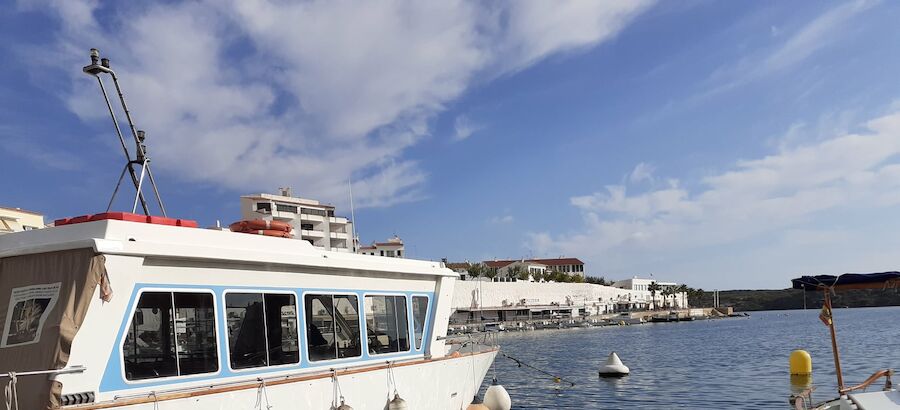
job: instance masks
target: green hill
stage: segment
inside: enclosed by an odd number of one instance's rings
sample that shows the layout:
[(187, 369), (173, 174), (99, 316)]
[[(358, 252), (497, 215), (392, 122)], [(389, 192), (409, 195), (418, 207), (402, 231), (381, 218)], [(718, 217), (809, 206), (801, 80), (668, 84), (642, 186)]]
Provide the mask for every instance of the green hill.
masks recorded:
[[(780, 290), (732, 290), (719, 292), (720, 306), (732, 306), (737, 311), (800, 309), (804, 308), (804, 295), (802, 290), (788, 289)], [(839, 292), (832, 296), (832, 302), (834, 307), (865, 307), (888, 306), (900, 306), (900, 290), (896, 289), (886, 290), (853, 290)], [(690, 304), (694, 306), (713, 306), (713, 292), (698, 292), (690, 299)], [(822, 292), (806, 291), (805, 300), (807, 308), (821, 308), (823, 301)]]

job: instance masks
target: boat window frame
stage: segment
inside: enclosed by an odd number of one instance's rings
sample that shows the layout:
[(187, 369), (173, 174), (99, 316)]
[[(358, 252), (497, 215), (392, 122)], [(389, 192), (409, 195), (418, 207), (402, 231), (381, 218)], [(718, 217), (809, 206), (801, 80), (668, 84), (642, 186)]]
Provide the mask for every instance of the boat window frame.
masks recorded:
[[(139, 289), (133, 300), (126, 324), (119, 335), (121, 339), (118, 346), (118, 351), (121, 379), (126, 385), (142, 385), (162, 381), (181, 380), (220, 375), (222, 371), (221, 343), (220, 338), (219, 302), (215, 291), (210, 288), (197, 288), (187, 287), (183, 288), (173, 287), (144, 287)], [(165, 376), (153, 378), (139, 379), (132, 380), (128, 379), (125, 367), (124, 347), (128, 332), (131, 327), (142, 295), (151, 292), (165, 292), (170, 293), (173, 301), (173, 311), (178, 308), (174, 306), (174, 293), (203, 293), (212, 295), (213, 307), (213, 316), (217, 358), (217, 370), (213, 372), (197, 373), (185, 375)], [(178, 360), (177, 347), (175, 351), (176, 364)]]
[[(365, 338), (363, 338), (365, 322), (363, 299), (358, 292), (350, 291), (340, 291), (318, 290), (311, 289), (301, 292), (302, 299), (298, 300), (298, 304), (302, 302), (303, 327), (302, 338), (303, 355), (301, 361), (309, 367), (317, 367), (326, 364), (343, 362), (363, 359), (365, 354), (367, 345), (363, 345)], [(357, 319), (360, 324), (359, 340), (360, 344), (360, 354), (356, 356), (321, 360), (310, 360), (309, 356), (308, 339), (306, 317), (306, 302), (305, 298), (307, 294), (318, 295), (343, 296), (352, 296), (357, 298)]]
[[(414, 351), (420, 352), (424, 350), (426, 345), (430, 340), (431, 334), (429, 331), (429, 320), (431, 319), (433, 306), (432, 303), (432, 298), (430, 295), (422, 293), (413, 293), (409, 295), (409, 315), (412, 320), (410, 324), (413, 330), (412, 334), (413, 342), (411, 345)], [(412, 307), (412, 299), (415, 297), (425, 297), (427, 301), (425, 318), (423, 322), (423, 333), (421, 347), (416, 349), (415, 346), (415, 319)]]
[[(226, 358), (225, 363), (228, 368), (229, 372), (238, 373), (271, 369), (276, 369), (301, 366), (303, 362), (303, 356), (302, 352), (303, 348), (300, 330), (301, 320), (299, 314), (300, 310), (299, 305), (300, 301), (297, 297), (296, 291), (292, 290), (262, 290), (254, 288), (240, 289), (242, 288), (227, 288), (222, 291), (222, 306), (224, 306), (222, 313), (225, 327), (225, 333), (224, 338)], [(227, 304), (226, 295), (229, 293), (254, 293), (263, 295), (263, 302), (265, 305), (265, 294), (274, 294), (293, 295), (295, 299), (295, 312), (297, 319), (297, 337), (298, 349), (302, 350), (298, 356), (298, 361), (294, 363), (281, 364), (275, 365), (268, 365), (235, 369), (231, 365), (231, 358), (230, 343), (228, 335), (227, 322)], [(268, 332), (267, 323), (264, 324), (267, 347), (268, 349)], [(267, 351), (267, 362), (269, 361)], [(265, 315), (262, 320), (265, 322)]]
[[(414, 349), (414, 339), (411, 344), (410, 341), (411, 337), (414, 337), (414, 329), (411, 331), (413, 324), (411, 320), (411, 295), (403, 292), (381, 292), (375, 291), (373, 292), (363, 292), (362, 302), (363, 304), (363, 309), (361, 312), (366, 328), (365, 337), (363, 338), (365, 342), (365, 352), (370, 358), (374, 358), (395, 355), (400, 355), (413, 353), (417, 353), (419, 351)], [(369, 296), (400, 296), (406, 298), (407, 326), (407, 336), (408, 346), (407, 350), (400, 350), (395, 352), (377, 353), (372, 353), (369, 351), (368, 340), (368, 324), (365, 315), (365, 298)]]

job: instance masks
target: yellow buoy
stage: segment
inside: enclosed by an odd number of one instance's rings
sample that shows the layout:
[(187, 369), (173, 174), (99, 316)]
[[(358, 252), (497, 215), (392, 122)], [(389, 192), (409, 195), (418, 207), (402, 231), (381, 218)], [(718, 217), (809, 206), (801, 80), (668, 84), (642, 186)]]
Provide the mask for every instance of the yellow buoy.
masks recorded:
[(810, 354), (804, 350), (795, 350), (791, 352), (789, 359), (790, 373), (792, 375), (808, 375), (812, 374), (812, 363)]

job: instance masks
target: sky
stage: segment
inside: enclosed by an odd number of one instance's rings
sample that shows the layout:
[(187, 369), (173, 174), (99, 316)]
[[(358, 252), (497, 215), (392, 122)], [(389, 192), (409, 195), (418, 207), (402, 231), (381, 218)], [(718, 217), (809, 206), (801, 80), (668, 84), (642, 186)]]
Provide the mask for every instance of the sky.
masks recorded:
[[(238, 196), (290, 186), (295, 194), (336, 205), (338, 214), (350, 216), (348, 187), (352, 184), (357, 232), (364, 243), (400, 235), (411, 258), (468, 261), (567, 256), (585, 260), (587, 274), (612, 279), (650, 276), (706, 289), (783, 288), (797, 275), (898, 270), (900, 239), (900, 2), (547, 1), (221, 1), (103, 2), (88, 0), (7, 1), (0, 14), (0, 177), (0, 205), (40, 211), (50, 219), (104, 211), (124, 161), (96, 81), (81, 72), (92, 46), (111, 59), (138, 128), (146, 130), (152, 168), (170, 216), (197, 220), (205, 227), (240, 219)], [(130, 198), (122, 194), (113, 208), (130, 211)]]

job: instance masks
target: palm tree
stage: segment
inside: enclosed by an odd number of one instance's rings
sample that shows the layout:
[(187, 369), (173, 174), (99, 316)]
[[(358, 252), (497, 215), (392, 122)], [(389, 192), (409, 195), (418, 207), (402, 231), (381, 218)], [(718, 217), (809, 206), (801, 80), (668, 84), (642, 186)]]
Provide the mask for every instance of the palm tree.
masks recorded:
[(677, 287), (676, 291), (681, 294), (682, 300), (681, 308), (687, 308), (687, 295), (690, 289), (686, 284), (682, 284)]
[(657, 306), (655, 297), (657, 292), (661, 290), (661, 286), (655, 281), (652, 281), (648, 288), (651, 294), (651, 299), (653, 306), (653, 310), (657, 310)]

